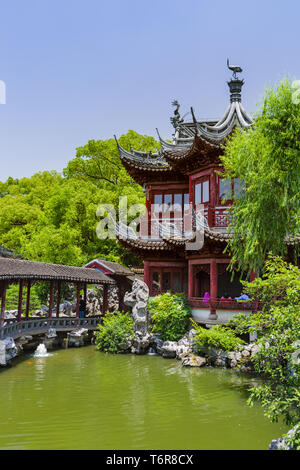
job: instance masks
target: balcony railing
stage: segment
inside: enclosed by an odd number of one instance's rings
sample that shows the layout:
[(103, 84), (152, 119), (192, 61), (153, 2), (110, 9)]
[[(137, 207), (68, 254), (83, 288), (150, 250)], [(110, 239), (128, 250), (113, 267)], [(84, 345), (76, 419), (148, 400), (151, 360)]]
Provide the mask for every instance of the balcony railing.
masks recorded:
[(212, 226), (218, 228), (228, 227), (228, 226), (230, 222), (230, 216), (228, 212), (228, 208), (221, 206), (222, 207), (218, 207), (209, 210), (212, 212)]
[(182, 217), (164, 217), (158, 214), (152, 213), (151, 219), (143, 218), (137, 223), (127, 225), (121, 222), (117, 222), (111, 214), (109, 214), (110, 218), (116, 234), (121, 238), (134, 240), (141, 239), (152, 239), (152, 240), (170, 237), (179, 239), (186, 238), (190, 238), (196, 230), (215, 229), (226, 229), (230, 222), (230, 217), (228, 211), (228, 207), (218, 206), (214, 208), (205, 207), (203, 211), (195, 212), (193, 209), (190, 214), (188, 210)]
[(207, 300), (199, 297), (193, 297), (189, 299), (189, 303), (194, 307), (205, 308), (210, 309), (229, 310), (248, 311), (252, 311), (256, 312), (261, 310), (263, 305), (261, 302), (248, 300), (241, 300), (227, 299), (223, 300), (217, 298), (215, 299), (212, 298)]
[(193, 212), (193, 219), (177, 217), (169, 218), (155, 218), (148, 222), (148, 230), (145, 231), (149, 236), (151, 233), (153, 238), (157, 237), (165, 237), (169, 236), (177, 238), (187, 238), (192, 235), (193, 230), (200, 230), (218, 228), (227, 228), (230, 222), (230, 217), (228, 212), (228, 208), (221, 206), (222, 207), (210, 208), (205, 208), (202, 214)]

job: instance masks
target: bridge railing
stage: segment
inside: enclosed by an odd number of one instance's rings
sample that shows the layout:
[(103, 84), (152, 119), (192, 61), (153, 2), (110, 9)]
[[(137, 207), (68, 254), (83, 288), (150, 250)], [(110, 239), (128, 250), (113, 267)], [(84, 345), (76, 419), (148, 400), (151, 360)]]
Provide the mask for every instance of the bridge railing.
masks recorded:
[(50, 328), (53, 328), (57, 330), (71, 330), (79, 328), (97, 329), (97, 325), (101, 322), (101, 318), (99, 317), (87, 317), (83, 318), (71, 317), (51, 318), (47, 317), (43, 317), (24, 319), (20, 322), (10, 319), (5, 322), (4, 325), (0, 325), (0, 341), (6, 337), (15, 337), (32, 333), (46, 331)]

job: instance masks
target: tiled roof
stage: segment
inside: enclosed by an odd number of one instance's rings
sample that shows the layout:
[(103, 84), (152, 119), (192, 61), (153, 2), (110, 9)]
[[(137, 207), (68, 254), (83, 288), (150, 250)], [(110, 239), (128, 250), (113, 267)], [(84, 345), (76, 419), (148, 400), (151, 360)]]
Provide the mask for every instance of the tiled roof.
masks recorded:
[(34, 280), (59, 280), (69, 282), (80, 282), (96, 284), (114, 284), (113, 280), (98, 271), (85, 268), (39, 262), (6, 258), (0, 258), (0, 280), (4, 280), (11, 281), (19, 279)]

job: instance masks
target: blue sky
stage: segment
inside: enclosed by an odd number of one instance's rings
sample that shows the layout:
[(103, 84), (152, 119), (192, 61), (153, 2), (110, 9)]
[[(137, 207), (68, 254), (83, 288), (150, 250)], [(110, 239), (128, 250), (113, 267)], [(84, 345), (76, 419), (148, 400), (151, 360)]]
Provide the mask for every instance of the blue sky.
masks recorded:
[(233, 0), (159, 0), (49, 0), (0, 0), (0, 77), (7, 85), (6, 105), (0, 104), (0, 136), (1, 182), (9, 176), (21, 178), (46, 169), (61, 171), (75, 154), (76, 148), (91, 139), (104, 139), (124, 133), (130, 128), (144, 134), (154, 135), (157, 126), (163, 137), (171, 137), (172, 129), (169, 119), (173, 112), (171, 101), (176, 98), (180, 103), (183, 115), (193, 105), (197, 118), (220, 118), (229, 103), (227, 82), (231, 75), (226, 66), (227, 56), (231, 62), (242, 66), (245, 83), (243, 91), (243, 103), (249, 113), (254, 113), (267, 85), (274, 84), (286, 76), (300, 79), (300, 43), (299, 32), (300, 2), (296, 0), (252, 0), (248, 2)]

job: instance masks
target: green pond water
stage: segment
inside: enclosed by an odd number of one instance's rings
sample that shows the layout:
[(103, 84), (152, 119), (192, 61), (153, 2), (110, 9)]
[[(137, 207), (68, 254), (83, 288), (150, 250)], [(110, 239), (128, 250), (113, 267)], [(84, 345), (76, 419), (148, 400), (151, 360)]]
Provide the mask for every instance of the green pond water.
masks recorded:
[(246, 405), (249, 387), (257, 383), (258, 379), (248, 375), (226, 370), (207, 368), (182, 368), (180, 361), (165, 359), (158, 356), (106, 355), (95, 350), (93, 345), (84, 348), (54, 351), (49, 357), (37, 358), (28, 355), (14, 361), (13, 367), (0, 370), (0, 449), (115, 449), (119, 450), (144, 449), (166, 450), (199, 449), (267, 449), (271, 439), (278, 437), (287, 430), (286, 426), (269, 422), (263, 415), (262, 408), (258, 405), (252, 408)]

